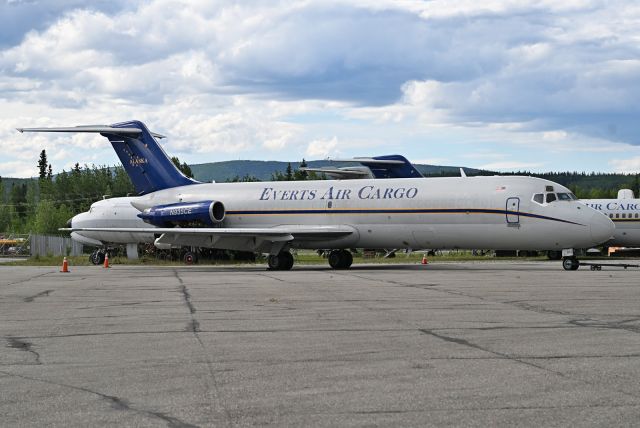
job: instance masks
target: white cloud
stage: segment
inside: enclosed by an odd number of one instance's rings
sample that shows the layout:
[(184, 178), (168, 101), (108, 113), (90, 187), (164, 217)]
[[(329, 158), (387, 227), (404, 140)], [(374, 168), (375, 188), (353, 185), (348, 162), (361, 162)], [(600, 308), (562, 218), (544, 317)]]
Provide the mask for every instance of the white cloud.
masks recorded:
[(614, 159), (608, 162), (613, 170), (617, 172), (624, 173), (636, 174), (640, 173), (640, 156), (626, 159)]
[(335, 150), (338, 145), (338, 140), (335, 136), (330, 139), (315, 140), (309, 143), (306, 150), (306, 155), (311, 158), (327, 158), (330, 154), (334, 154), (338, 153)]

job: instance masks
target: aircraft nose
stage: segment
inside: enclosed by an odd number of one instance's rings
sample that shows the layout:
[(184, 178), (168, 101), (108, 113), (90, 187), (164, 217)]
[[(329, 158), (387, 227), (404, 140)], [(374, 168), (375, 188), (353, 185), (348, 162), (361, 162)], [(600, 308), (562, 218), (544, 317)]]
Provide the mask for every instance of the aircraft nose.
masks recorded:
[(66, 223), (66, 228), (72, 228), (72, 222), (73, 218), (70, 218)]
[(603, 243), (609, 240), (614, 235), (615, 225), (612, 220), (608, 217), (599, 212), (594, 212), (590, 220), (590, 226), (591, 236), (595, 244)]

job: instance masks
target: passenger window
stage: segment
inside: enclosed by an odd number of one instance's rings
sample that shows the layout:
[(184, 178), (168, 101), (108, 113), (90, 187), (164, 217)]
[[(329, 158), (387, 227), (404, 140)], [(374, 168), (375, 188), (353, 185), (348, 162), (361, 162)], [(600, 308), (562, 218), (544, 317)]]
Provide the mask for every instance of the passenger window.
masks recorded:
[(615, 218), (619, 218), (619, 214), (617, 212), (615, 215)]
[(550, 203), (556, 200), (556, 195), (553, 193), (548, 193), (546, 196), (546, 202), (549, 203)]
[(542, 194), (535, 194), (533, 197), (534, 202), (541, 204), (545, 203), (544, 202), (544, 195)]
[(572, 199), (571, 198), (568, 193), (557, 193), (558, 200), (568, 201)]
[(609, 217), (611, 218), (615, 218), (614, 217), (612, 213), (609, 213)]
[(626, 213), (622, 213), (621, 216), (621, 218), (626, 218)]
[(638, 213), (635, 213), (635, 218), (638, 218), (639, 217)]

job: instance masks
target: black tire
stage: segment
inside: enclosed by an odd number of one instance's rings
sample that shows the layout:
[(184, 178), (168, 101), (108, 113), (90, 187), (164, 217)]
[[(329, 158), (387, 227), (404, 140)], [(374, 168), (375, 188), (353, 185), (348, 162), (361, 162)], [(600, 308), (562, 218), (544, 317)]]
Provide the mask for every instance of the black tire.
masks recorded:
[(353, 261), (352, 255), (349, 251), (343, 250), (334, 250), (329, 253), (328, 259), (330, 266), (334, 269), (348, 269), (351, 265)]
[(328, 259), (329, 265), (334, 269), (341, 269), (342, 261), (342, 256), (341, 252), (336, 250), (332, 250), (329, 254)]
[(291, 253), (287, 252), (282, 252), (278, 255), (279, 261), (279, 270), (289, 270), (293, 267), (294, 261), (294, 259)]
[(271, 270), (279, 270), (280, 260), (279, 255), (269, 255), (267, 259), (268, 269)]
[(344, 256), (343, 265), (343, 269), (349, 269), (353, 262), (353, 256), (351, 252), (347, 250), (343, 250), (343, 258)]
[(267, 259), (268, 267), (269, 270), (290, 270), (293, 266), (294, 262), (294, 258), (287, 250), (276, 255), (269, 255)]
[(100, 264), (98, 260), (98, 254), (95, 250), (89, 257), (89, 261), (94, 265), (98, 265)]
[(93, 259), (91, 260), (94, 265), (103, 265), (105, 260), (105, 252), (99, 251), (97, 251), (92, 254)]
[(567, 270), (577, 270), (579, 267), (579, 262), (577, 259), (570, 257), (566, 257), (568, 258), (563, 259), (562, 264), (564, 269)]
[(184, 263), (188, 265), (196, 264), (197, 262), (197, 254), (193, 252), (189, 251), (184, 254), (183, 259)]

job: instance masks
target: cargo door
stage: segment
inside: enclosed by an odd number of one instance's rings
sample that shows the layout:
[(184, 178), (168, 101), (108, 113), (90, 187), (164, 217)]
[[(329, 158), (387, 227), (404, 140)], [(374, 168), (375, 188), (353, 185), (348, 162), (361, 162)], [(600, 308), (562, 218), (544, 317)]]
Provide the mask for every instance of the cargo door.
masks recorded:
[(507, 224), (519, 224), (519, 207), (520, 199), (517, 197), (509, 197), (506, 201), (506, 218)]

